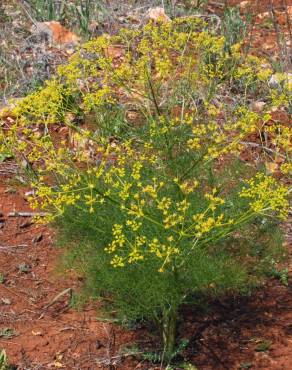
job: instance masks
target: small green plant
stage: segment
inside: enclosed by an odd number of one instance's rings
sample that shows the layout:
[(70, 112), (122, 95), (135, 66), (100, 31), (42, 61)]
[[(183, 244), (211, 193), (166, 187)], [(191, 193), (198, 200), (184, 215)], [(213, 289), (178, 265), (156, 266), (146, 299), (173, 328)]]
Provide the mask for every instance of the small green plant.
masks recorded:
[[(163, 363), (164, 361), (164, 355), (165, 357), (164, 351), (157, 351), (153, 352), (146, 352), (142, 353), (142, 358), (153, 363)], [(188, 345), (189, 341), (187, 339), (183, 338), (174, 350), (171, 355), (171, 358), (166, 361), (170, 362), (174, 359), (179, 355), (181, 355)], [(168, 368), (171, 369), (170, 365)]]
[(49, 21), (58, 20), (60, 19), (62, 14), (63, 14), (64, 8), (66, 1), (62, 0), (61, 1), (51, 0), (29, 0), (28, 3), (29, 5), (31, 10), (34, 11), (36, 20), (39, 21)]
[(259, 340), (257, 345), (255, 351), (260, 352), (265, 352), (269, 351), (270, 348), (273, 343), (272, 342), (272, 341), (264, 339), (260, 339), (262, 340)]
[(9, 339), (13, 337), (17, 334), (14, 329), (8, 328), (3, 328), (5, 329), (0, 329), (0, 338), (2, 338)]
[(8, 362), (6, 353), (4, 349), (3, 348), (0, 352), (0, 370), (8, 370)]
[(0, 154), (0, 163), (3, 162), (8, 159), (12, 158), (13, 156), (11, 152), (7, 151), (3, 150), (5, 151), (1, 151)]
[(187, 0), (183, 1), (169, 0), (165, 0), (161, 1), (157, 1), (153, 6), (163, 6), (165, 10), (166, 14), (170, 15), (173, 19), (174, 18), (178, 16), (185, 16), (194, 14), (194, 12), (202, 12), (204, 11), (204, 7), (207, 3), (207, 0)]
[(275, 264), (274, 264), (269, 272), (268, 271), (269, 276), (274, 277), (274, 278), (279, 280), (283, 285), (288, 286), (289, 284), (288, 274), (289, 272), (288, 268), (278, 269)]
[(89, 26), (92, 15), (94, 12), (93, 8), (97, 5), (91, 0), (84, 0), (86, 1), (79, 0), (79, 4), (75, 5), (71, 4), (71, 5), (70, 9), (72, 13), (78, 20), (79, 26), (84, 35), (87, 37), (90, 35)]
[(37, 21), (61, 21), (67, 23), (71, 29), (76, 29), (78, 33), (83, 34), (87, 39), (90, 35), (89, 25), (91, 20), (98, 16), (99, 11), (104, 9), (104, 5), (102, 1), (84, 0), (77, 0), (69, 2), (63, 0), (59, 1), (51, 0), (30, 0), (28, 3), (30, 7), (28, 11), (32, 12)]
[(198, 368), (194, 365), (190, 363), (185, 363), (181, 365), (181, 368), (184, 370), (198, 370)]
[(3, 284), (5, 281), (5, 277), (3, 273), (0, 273), (0, 284)]
[(178, 364), (178, 366), (175, 366), (167, 365), (166, 370), (176, 370), (178, 368), (184, 370), (197, 370), (199, 369), (195, 366), (189, 363), (181, 363), (183, 364)]
[(0, 22), (4, 22), (2, 23), (6, 22), (11, 21), (11, 16), (7, 15), (3, 4), (0, 4)]
[(242, 41), (246, 37), (248, 29), (248, 25), (250, 22), (250, 18), (247, 14), (245, 21), (241, 16), (239, 7), (227, 7), (224, 12), (224, 15), (222, 21), (222, 32), (225, 38), (225, 47), (227, 51), (230, 51), (230, 48), (235, 44)]
[(248, 362), (246, 363), (244, 363), (240, 364), (239, 370), (240, 369), (251, 369), (253, 366), (253, 364)]
[(266, 17), (261, 24), (261, 27), (265, 28), (269, 30), (272, 30), (274, 26), (273, 23), (273, 19), (270, 17)]

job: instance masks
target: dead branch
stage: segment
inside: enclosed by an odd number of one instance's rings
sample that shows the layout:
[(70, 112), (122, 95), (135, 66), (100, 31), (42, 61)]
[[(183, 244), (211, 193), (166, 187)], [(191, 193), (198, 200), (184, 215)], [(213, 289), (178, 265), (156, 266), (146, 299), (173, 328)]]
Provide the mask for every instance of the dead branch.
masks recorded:
[(53, 300), (48, 304), (44, 307), (43, 306), (43, 310), (45, 310), (52, 306), (55, 303), (61, 298), (65, 295), (68, 294), (69, 294), (71, 298), (72, 292), (72, 288), (68, 288), (66, 289), (53, 298)]
[(253, 147), (261, 148), (261, 149), (276, 155), (282, 158), (286, 158), (285, 156), (278, 152), (265, 146), (264, 146), (261, 144), (256, 143), (252, 142), (247, 142), (241, 141), (240, 144)]
[(16, 248), (24, 248), (29, 246), (26, 244), (18, 244), (20, 245), (6, 246), (0, 246), (0, 252), (1, 250), (3, 251), (7, 251), (5, 250), (9, 251)]
[(41, 217), (45, 217), (49, 214), (45, 212), (29, 212), (15, 211), (17, 212), (12, 212), (8, 213), (8, 217), (34, 217), (36, 216)]

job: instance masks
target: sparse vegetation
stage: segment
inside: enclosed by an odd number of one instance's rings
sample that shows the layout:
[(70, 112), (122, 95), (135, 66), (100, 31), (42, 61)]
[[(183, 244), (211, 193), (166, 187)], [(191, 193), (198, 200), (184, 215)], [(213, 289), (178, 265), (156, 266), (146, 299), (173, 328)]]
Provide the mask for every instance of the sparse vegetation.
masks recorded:
[(9, 328), (5, 328), (0, 330), (0, 338), (11, 338), (15, 336), (16, 334), (16, 333), (13, 329)]
[(249, 25), (251, 21), (250, 17), (247, 13), (245, 21), (240, 15), (240, 9), (237, 7), (233, 7), (229, 8), (226, 8), (224, 12), (222, 28), (223, 30), (222, 32), (225, 38), (225, 47), (228, 52), (233, 45), (243, 41), (247, 37)]
[(3, 348), (0, 352), (0, 370), (8, 370), (8, 365), (6, 353), (4, 349)]

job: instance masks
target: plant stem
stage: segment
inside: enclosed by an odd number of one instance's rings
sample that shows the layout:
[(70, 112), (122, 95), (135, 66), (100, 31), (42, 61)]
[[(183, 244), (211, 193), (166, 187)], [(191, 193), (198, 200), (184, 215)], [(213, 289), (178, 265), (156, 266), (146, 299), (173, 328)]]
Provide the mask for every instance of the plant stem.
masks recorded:
[(147, 70), (146, 69), (146, 73), (149, 87), (150, 87), (150, 91), (152, 96), (152, 100), (154, 104), (156, 111), (157, 115), (160, 116), (161, 114), (160, 110), (156, 97), (154, 90), (149, 74)]
[(163, 312), (162, 323), (162, 335), (164, 352), (163, 353), (163, 362), (168, 364), (171, 362), (175, 348), (176, 340), (177, 317), (178, 316), (177, 311), (177, 307), (175, 306), (170, 306), (170, 307), (166, 309), (165, 308)]

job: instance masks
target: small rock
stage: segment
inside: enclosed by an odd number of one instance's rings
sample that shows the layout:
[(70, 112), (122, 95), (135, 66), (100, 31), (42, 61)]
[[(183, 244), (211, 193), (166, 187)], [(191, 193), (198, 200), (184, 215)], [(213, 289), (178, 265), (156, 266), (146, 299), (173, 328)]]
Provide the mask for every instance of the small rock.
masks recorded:
[(257, 16), (260, 20), (266, 18), (267, 18), (271, 15), (270, 14), (269, 12), (262, 12), (264, 13), (259, 13)]
[(19, 272), (24, 273), (29, 273), (31, 270), (31, 266), (25, 263), (21, 263), (18, 267)]
[(247, 0), (245, 1), (241, 1), (239, 5), (241, 10), (246, 10), (251, 4), (249, 3), (251, 2)]
[(266, 165), (266, 168), (267, 174), (271, 174), (275, 173), (278, 169), (278, 164), (273, 162), (268, 162), (264, 165)]
[(32, 335), (37, 336), (43, 336), (43, 333), (40, 331), (33, 331), (32, 329), (32, 333), (31, 331)]
[(50, 44), (65, 45), (71, 44), (76, 45), (80, 42), (80, 38), (78, 36), (61, 25), (60, 22), (54, 21), (48, 22), (36, 22), (36, 25), (32, 26), (31, 31), (34, 35), (45, 35), (46, 39), (48, 40)]
[(115, 59), (119, 59), (124, 55), (124, 51), (121, 47), (117, 46), (109, 46), (106, 50), (106, 55), (111, 58), (115, 60)]
[(165, 12), (164, 8), (160, 7), (156, 7), (154, 8), (150, 8), (148, 12), (148, 18), (158, 23), (167, 23), (171, 22), (171, 20), (165, 13)]
[(251, 110), (258, 113), (262, 112), (266, 104), (265, 102), (260, 101), (256, 101), (251, 104)]
[(11, 300), (8, 298), (3, 298), (1, 299), (3, 304), (7, 305), (11, 305)]

